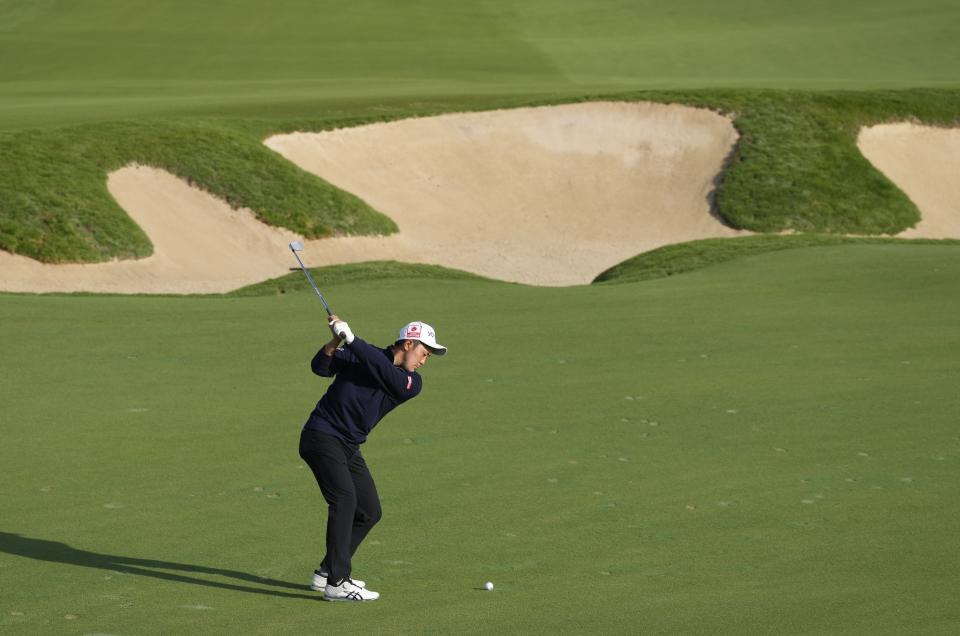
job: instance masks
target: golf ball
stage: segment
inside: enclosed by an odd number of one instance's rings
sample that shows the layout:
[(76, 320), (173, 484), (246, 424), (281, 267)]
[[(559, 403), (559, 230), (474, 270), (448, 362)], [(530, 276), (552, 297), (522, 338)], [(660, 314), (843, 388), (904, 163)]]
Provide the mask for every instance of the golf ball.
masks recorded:
[(492, 582), (488, 582), (485, 584), (485, 588), (489, 591), (491, 591), (494, 589), (494, 585)]

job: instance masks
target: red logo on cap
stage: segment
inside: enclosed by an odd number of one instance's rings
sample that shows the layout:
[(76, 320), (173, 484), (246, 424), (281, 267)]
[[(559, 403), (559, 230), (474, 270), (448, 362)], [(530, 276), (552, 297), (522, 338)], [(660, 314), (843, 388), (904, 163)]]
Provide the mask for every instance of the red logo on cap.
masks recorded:
[(410, 325), (407, 330), (407, 335), (411, 337), (420, 337), (420, 329), (419, 325)]

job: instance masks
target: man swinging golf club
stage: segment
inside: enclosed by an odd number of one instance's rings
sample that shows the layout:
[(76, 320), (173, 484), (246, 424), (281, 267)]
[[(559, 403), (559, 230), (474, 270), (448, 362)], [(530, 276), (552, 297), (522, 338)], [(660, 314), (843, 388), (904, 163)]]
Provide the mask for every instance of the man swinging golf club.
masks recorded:
[(313, 576), (311, 589), (324, 591), (324, 601), (367, 601), (379, 598), (379, 594), (366, 588), (363, 581), (352, 579), (351, 559), (361, 542), (381, 517), (381, 508), (375, 484), (359, 448), (375, 425), (390, 411), (420, 393), (423, 381), (417, 371), (433, 355), (445, 355), (447, 348), (437, 343), (434, 329), (426, 323), (412, 322), (403, 327), (395, 343), (385, 349), (378, 348), (355, 336), (346, 322), (331, 313), (328, 324), (334, 335), (312, 359), (312, 371), (319, 376), (335, 378), (310, 415), (301, 434), (299, 453), (311, 469), (328, 505), (326, 537), (326, 554)]

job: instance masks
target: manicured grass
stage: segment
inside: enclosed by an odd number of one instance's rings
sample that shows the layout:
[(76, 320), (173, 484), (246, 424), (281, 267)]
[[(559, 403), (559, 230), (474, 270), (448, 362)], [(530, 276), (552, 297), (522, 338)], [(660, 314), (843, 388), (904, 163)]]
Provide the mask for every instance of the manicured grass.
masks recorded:
[[(0, 459), (8, 478), (2, 496), (0, 625), (19, 633), (299, 633), (317, 630), (404, 633), (954, 633), (960, 621), (953, 585), (960, 562), (954, 547), (960, 528), (960, 444), (955, 426), (959, 250), (951, 245), (838, 245), (759, 255), (656, 281), (555, 289), (472, 280), (425, 279), (413, 290), (395, 281), (334, 283), (327, 291), (359, 335), (382, 344), (410, 317), (432, 321), (451, 355), (429, 361), (422, 396), (388, 416), (363, 450), (377, 480), (386, 516), (357, 555), (356, 572), (384, 597), (358, 608), (323, 604), (302, 587), (319, 557), (324, 517), (320, 494), (296, 454), (298, 429), (327, 382), (309, 374), (309, 358), (326, 335), (323, 311), (310, 291), (246, 298), (0, 297), (0, 399), (4, 405)], [(497, 585), (492, 594), (478, 589), (489, 579)]]
[(465, 4), (431, 0), (403, 4), (382, 0), (354, 3), (278, 0), (268, 5), (252, 0), (207, 3), (98, 0), (72, 2), (1, 0), (0, 15), (0, 129), (27, 128), (162, 115), (169, 116), (309, 117), (340, 101), (370, 108), (388, 98), (574, 94), (660, 88), (762, 87), (803, 89), (957, 87), (959, 7), (949, 0), (917, 0), (908, 5), (892, 0), (822, 1), (684, 0), (667, 4), (649, 1), (566, 0), (561, 7), (547, 0), (484, 0)]

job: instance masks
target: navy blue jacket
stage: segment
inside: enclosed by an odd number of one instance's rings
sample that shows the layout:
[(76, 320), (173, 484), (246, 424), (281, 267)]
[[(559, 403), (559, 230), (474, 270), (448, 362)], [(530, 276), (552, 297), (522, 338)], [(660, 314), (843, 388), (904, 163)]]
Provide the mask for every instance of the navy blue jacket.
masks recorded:
[(389, 349), (380, 349), (355, 336), (352, 343), (336, 350), (333, 356), (326, 356), (322, 349), (312, 358), (311, 369), (319, 376), (336, 377), (309, 417), (305, 428), (335, 436), (348, 443), (358, 445), (363, 443), (372, 429), (388, 413), (400, 404), (418, 395), (422, 387), (422, 378), (417, 372), (409, 372), (393, 364), (393, 352)]

